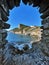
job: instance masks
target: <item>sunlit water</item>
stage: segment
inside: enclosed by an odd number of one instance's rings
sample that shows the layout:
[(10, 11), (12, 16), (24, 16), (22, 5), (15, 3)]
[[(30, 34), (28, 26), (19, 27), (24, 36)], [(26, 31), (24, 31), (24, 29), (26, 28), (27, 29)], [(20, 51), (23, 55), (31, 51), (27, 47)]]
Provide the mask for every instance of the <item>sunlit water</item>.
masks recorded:
[(27, 35), (19, 34), (15, 34), (11, 32), (8, 32), (8, 35), (6, 39), (10, 42), (21, 42), (19, 43), (25, 42), (23, 43), (27, 42), (30, 42), (34, 40), (31, 36)]
[(35, 41), (34, 40), (31, 36), (27, 35), (19, 34), (15, 34), (11, 32), (8, 32), (8, 35), (6, 39), (8, 40), (8, 43), (9, 41), (11, 46), (12, 44), (15, 48), (18, 47), (21, 51), (25, 45), (26, 44), (30, 47), (28, 48), (32, 48), (32, 46), (31, 41)]

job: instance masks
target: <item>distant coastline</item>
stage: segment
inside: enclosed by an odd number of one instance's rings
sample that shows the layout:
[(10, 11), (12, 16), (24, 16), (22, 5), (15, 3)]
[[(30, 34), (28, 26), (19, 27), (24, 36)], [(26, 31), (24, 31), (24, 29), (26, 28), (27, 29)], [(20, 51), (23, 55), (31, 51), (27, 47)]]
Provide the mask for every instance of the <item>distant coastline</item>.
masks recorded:
[(9, 31), (10, 32), (14, 33), (15, 34), (19, 34), (32, 36), (39, 41), (41, 38), (41, 32), (42, 34), (40, 27), (38, 26), (28, 26), (23, 24), (19, 24), (18, 28), (15, 28)]

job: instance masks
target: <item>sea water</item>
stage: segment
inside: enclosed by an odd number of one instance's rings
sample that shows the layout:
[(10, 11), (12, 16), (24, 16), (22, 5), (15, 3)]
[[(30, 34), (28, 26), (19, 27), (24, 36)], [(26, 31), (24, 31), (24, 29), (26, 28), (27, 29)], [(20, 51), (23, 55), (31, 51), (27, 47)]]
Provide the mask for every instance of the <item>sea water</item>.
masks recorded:
[(24, 42), (29, 42), (34, 40), (31, 36), (22, 34), (15, 34), (11, 32), (8, 32), (7, 38), (5, 38), (9, 41), (7, 42), (17, 42), (24, 43), (22, 42), (26, 43)]
[(22, 50), (25, 45), (28, 45), (30, 50), (30, 48), (32, 48), (31, 40), (32, 42), (33, 40), (33, 38), (29, 35), (19, 34), (15, 34), (11, 32), (8, 32), (8, 35), (6, 39), (7, 39), (10, 45), (15, 46), (13, 47), (20, 49), (18, 50)]

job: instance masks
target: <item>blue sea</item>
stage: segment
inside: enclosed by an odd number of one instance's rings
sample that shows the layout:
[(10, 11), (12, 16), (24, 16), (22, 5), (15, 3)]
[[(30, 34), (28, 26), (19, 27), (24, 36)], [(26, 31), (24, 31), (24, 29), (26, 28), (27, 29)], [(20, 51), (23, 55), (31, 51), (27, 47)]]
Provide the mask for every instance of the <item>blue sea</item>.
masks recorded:
[(34, 40), (31, 36), (27, 35), (19, 34), (15, 34), (11, 32), (8, 32), (8, 35), (6, 39), (9, 41), (7, 42), (16, 42), (25, 43), (26, 41), (26, 43)]
[(6, 39), (7, 39), (10, 45), (15, 46), (13, 47), (20, 49), (18, 50), (22, 50), (25, 45), (28, 45), (30, 50), (32, 47), (32, 43), (30, 42), (34, 41), (34, 38), (28, 35), (20, 34), (15, 34), (11, 32), (8, 32), (8, 35)]

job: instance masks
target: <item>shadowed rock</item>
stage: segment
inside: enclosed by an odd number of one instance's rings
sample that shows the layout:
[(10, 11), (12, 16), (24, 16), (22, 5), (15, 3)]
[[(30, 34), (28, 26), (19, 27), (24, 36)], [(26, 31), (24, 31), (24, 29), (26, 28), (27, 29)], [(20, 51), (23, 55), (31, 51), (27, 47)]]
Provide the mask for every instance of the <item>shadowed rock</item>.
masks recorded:
[(3, 21), (7, 21), (8, 19), (7, 15), (1, 8), (1, 16)]
[(25, 51), (29, 49), (29, 47), (30, 46), (26, 45), (23, 47), (24, 51)]
[(2, 34), (2, 38), (4, 38), (4, 40), (7, 36), (7, 32), (3, 33)]
[(16, 7), (20, 6), (20, 4), (21, 0), (14, 0), (15, 5)]
[(4, 27), (3, 25), (2, 29), (9, 29), (10, 27), (10, 25), (6, 23), (4, 23)]

